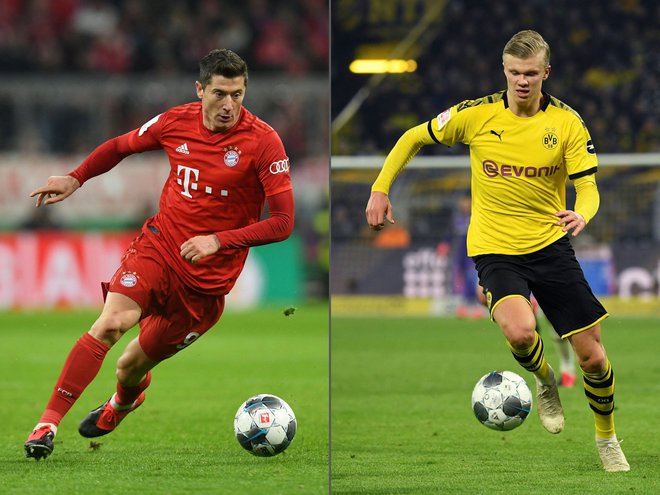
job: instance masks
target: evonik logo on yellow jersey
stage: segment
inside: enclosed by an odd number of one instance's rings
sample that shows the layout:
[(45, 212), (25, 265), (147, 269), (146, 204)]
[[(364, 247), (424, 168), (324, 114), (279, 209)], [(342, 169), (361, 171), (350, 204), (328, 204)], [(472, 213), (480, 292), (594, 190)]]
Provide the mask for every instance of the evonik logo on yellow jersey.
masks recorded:
[(551, 167), (547, 166), (538, 167), (534, 166), (499, 164), (492, 160), (485, 160), (482, 164), (482, 169), (485, 175), (490, 178), (494, 178), (498, 176), (505, 177), (523, 177), (527, 178), (542, 177), (546, 177), (551, 176), (558, 172), (560, 167), (557, 165)]

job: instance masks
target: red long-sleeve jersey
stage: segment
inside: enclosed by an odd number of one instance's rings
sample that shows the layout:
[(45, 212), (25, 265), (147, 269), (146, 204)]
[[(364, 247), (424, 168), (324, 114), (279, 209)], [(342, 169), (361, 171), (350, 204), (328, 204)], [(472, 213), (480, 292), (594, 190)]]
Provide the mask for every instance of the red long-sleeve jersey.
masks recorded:
[[(214, 133), (203, 126), (201, 103), (197, 102), (172, 108), (155, 117), (139, 128), (102, 144), (75, 170), (69, 174), (83, 184), (86, 180), (109, 170), (130, 154), (162, 148), (169, 157), (170, 171), (161, 194), (158, 213), (146, 221), (142, 229), (153, 241), (165, 260), (188, 286), (208, 294), (226, 294), (232, 288), (244, 265), (249, 247), (284, 240), (293, 229), (294, 205), (288, 158), (278, 135), (271, 127), (243, 107), (237, 123), (227, 131)], [(216, 234), (222, 246), (219, 251), (194, 265), (184, 260), (179, 253), (181, 244), (193, 236)], [(266, 198), (269, 206), (269, 218), (260, 220)]]

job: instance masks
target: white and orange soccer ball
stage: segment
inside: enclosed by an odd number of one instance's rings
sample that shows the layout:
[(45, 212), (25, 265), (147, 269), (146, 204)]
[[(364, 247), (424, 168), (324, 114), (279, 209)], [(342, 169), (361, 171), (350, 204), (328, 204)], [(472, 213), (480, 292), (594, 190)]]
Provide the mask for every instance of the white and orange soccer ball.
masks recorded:
[(240, 445), (245, 449), (256, 456), (267, 457), (273, 456), (282, 452), (290, 445), (296, 433), (297, 425), (295, 414), (289, 405), (282, 399), (271, 394), (261, 394), (248, 399), (238, 408), (234, 420), (234, 427), (235, 435)]
[(529, 414), (532, 407), (532, 394), (525, 380), (517, 374), (510, 371), (492, 371), (481, 378), (474, 388), (472, 395), (472, 408), (476, 418), (486, 427), (496, 430), (511, 430), (521, 425)]

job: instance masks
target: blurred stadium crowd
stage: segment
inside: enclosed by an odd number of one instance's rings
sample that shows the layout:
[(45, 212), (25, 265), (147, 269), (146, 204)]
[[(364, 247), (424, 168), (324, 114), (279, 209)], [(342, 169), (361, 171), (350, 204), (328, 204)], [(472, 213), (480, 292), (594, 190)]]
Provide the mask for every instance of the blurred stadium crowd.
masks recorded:
[[(390, 149), (404, 130), (430, 118), (451, 105), (504, 89), (505, 81), (501, 66), (501, 52), (504, 45), (515, 32), (528, 28), (538, 30), (550, 44), (552, 73), (543, 88), (578, 111), (589, 128), (598, 152), (647, 152), (660, 150), (658, 111), (660, 107), (660, 42), (658, 27), (660, 4), (654, 0), (615, 0), (580, 2), (565, 0), (551, 2), (536, 0), (521, 3), (491, 2), (487, 8), (476, 8), (471, 2), (455, 0), (449, 2), (430, 28), (432, 38), (417, 57), (417, 73), (387, 77), (373, 91), (344, 131), (333, 137), (333, 154), (342, 155), (381, 153)], [(366, 76), (354, 76), (346, 73), (356, 45), (390, 39), (375, 27), (352, 29), (340, 17), (333, 22), (332, 113), (334, 118), (367, 80)], [(458, 146), (448, 150), (428, 146), (424, 154), (450, 153), (465, 154), (465, 148)]]
[[(85, 152), (105, 138), (125, 132), (143, 123), (145, 115), (194, 99), (193, 83), (198, 71), (197, 61), (213, 48), (228, 47), (245, 58), (255, 81), (270, 75), (282, 79), (300, 80), (312, 77), (327, 78), (329, 46), (327, 5), (323, 0), (275, 2), (252, 0), (246, 2), (154, 0), (135, 1), (119, 0), (2, 0), (0, 7), (0, 150), (39, 150), (58, 153)], [(319, 136), (307, 137), (310, 126), (305, 117), (317, 118), (318, 108), (307, 116), (300, 102), (284, 92), (265, 102), (247, 100), (246, 104), (254, 112), (254, 104), (280, 133), (293, 157), (320, 151), (308, 148), (322, 142)], [(84, 101), (56, 102), (51, 88), (45, 96), (46, 78), (55, 90), (59, 90), (57, 78), (70, 77), (64, 85), (96, 84), (121, 77), (145, 78), (155, 83), (185, 77), (189, 87), (186, 94), (160, 94), (152, 88), (147, 99), (127, 91), (122, 94), (103, 92), (102, 106), (95, 95)], [(11, 82), (17, 80), (29, 84), (30, 78), (38, 80), (41, 89), (28, 97), (35, 102), (46, 100), (35, 113), (39, 134), (30, 134), (24, 127), (19, 114), (26, 109), (16, 99)], [(84, 92), (93, 93), (93, 89), (83, 88)], [(93, 121), (103, 121), (103, 128)]]
[(214, 47), (229, 46), (244, 57), (252, 69), (283, 71), (292, 74), (326, 70), (329, 46), (326, 2), (322, 0), (271, 2), (264, 0), (249, 0), (245, 2), (223, 2), (215, 0), (3, 0), (0, 4), (0, 64), (3, 72), (37, 71), (41, 72), (76, 71), (107, 73), (123, 73), (153, 71), (158, 74), (178, 73), (197, 70), (196, 61)]
[[(279, 132), (291, 161), (297, 208), (296, 231), (302, 243), (307, 280), (313, 282), (316, 295), (327, 290), (327, 206), (329, 137), (328, 120), (329, 98), (328, 75), (329, 39), (328, 0), (246, 0), (242, 2), (227, 0), (1, 0), (0, 5), (0, 179), (11, 185), (11, 192), (0, 200), (0, 230), (9, 231), (20, 228), (136, 228), (154, 211), (162, 181), (154, 176), (141, 185), (125, 180), (130, 167), (120, 167), (84, 188), (94, 191), (88, 204), (74, 197), (65, 208), (34, 208), (28, 194), (51, 174), (63, 174), (76, 167), (86, 155), (105, 140), (137, 128), (156, 115), (173, 106), (197, 100), (194, 84), (199, 75), (198, 61), (213, 48), (231, 48), (248, 62), (250, 78), (244, 105)], [(127, 159), (146, 170), (167, 173), (162, 155), (145, 154)]]

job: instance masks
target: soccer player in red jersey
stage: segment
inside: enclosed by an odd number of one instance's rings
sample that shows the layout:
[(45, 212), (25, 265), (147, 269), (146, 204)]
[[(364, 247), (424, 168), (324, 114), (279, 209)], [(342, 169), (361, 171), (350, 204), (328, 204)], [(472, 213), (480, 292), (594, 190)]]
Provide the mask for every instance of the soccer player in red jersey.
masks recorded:
[[(278, 134), (267, 124), (243, 107), (248, 81), (247, 65), (238, 55), (228, 49), (212, 50), (200, 62), (200, 78), (195, 84), (200, 101), (172, 108), (148, 121), (140, 128), (105, 142), (93, 151), (78, 168), (67, 175), (49, 177), (46, 185), (33, 191), (38, 207), (63, 201), (90, 179), (110, 170), (128, 155), (162, 148), (168, 155), (170, 170), (160, 198), (159, 212), (144, 223), (141, 233), (128, 247), (114, 276), (102, 285), (105, 301), (101, 314), (89, 330), (75, 344), (64, 365), (45, 410), (25, 444), (26, 455), (38, 460), (51, 454), (57, 428), (63, 417), (97, 374), (108, 351), (127, 330), (140, 323), (139, 336), (130, 342), (118, 360), (116, 394), (82, 420), (78, 431), (85, 437), (97, 437), (111, 432), (127, 414), (141, 405), (151, 380), (151, 368), (194, 342), (218, 321), (224, 308), (224, 297), (234, 285), (245, 263), (249, 247), (282, 241), (292, 233), (294, 218), (294, 201), (289, 171), (289, 160)], [(269, 217), (259, 220), (267, 200)]]

